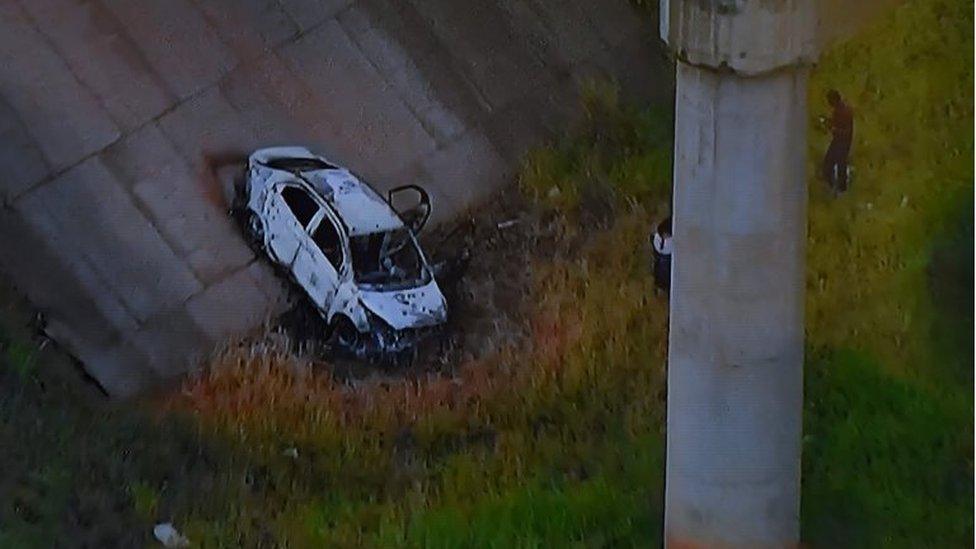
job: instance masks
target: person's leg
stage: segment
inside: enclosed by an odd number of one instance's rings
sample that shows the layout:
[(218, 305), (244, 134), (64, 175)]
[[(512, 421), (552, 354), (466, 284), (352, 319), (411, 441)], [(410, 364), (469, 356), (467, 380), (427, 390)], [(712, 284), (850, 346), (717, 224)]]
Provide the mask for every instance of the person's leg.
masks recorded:
[(851, 145), (851, 139), (847, 139), (839, 140), (836, 153), (837, 157), (836, 160), (838, 179), (838, 188), (841, 193), (847, 191), (849, 184), (848, 176), (849, 160), (849, 156)]
[(833, 182), (833, 164), (831, 151), (834, 145), (833, 146), (833, 140), (825, 153), (822, 163), (821, 170), (821, 175), (823, 179), (829, 186), (833, 187), (832, 180)]
[(841, 161), (836, 164), (837, 180), (837, 187), (838, 193), (842, 193), (847, 191), (848, 187), (848, 183), (847, 164)]
[(661, 284), (664, 291), (669, 294), (670, 290), (671, 268), (671, 255), (662, 257), (661, 264)]
[(843, 141), (835, 137), (831, 142), (829, 147), (825, 155), (823, 168), (826, 182), (835, 195), (845, 190), (846, 184), (846, 167), (843, 163), (844, 159)]
[(664, 271), (663, 266), (664, 258), (659, 254), (655, 252), (653, 263), (653, 272), (655, 287), (659, 290), (665, 290), (665, 285), (663, 274)]

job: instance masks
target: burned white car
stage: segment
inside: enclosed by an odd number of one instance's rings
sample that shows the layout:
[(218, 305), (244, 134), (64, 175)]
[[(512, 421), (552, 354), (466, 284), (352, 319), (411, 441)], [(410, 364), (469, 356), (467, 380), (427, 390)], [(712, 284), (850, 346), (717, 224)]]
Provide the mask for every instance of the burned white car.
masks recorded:
[[(249, 157), (240, 199), (247, 230), (255, 244), (301, 288), (328, 328), (327, 340), (361, 357), (409, 350), (427, 333), (447, 320), (446, 301), (415, 235), (431, 215), (428, 193), (413, 185), (392, 189), (386, 200), (349, 171), (302, 147), (281, 147), (258, 150)], [(396, 211), (392, 205), (413, 196), (414, 206)]]

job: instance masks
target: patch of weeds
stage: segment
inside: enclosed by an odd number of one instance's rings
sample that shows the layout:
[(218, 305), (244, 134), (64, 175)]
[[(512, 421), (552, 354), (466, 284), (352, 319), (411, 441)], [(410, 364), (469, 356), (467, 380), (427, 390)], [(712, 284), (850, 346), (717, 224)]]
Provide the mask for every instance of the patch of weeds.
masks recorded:
[[(609, 541), (638, 536), (657, 523), (653, 517), (637, 525), (635, 501), (646, 495), (657, 506), (652, 484), (629, 484), (639, 472), (626, 455), (641, 454), (642, 440), (660, 441), (666, 314), (664, 301), (653, 299), (642, 250), (646, 237), (647, 215), (638, 207), (619, 216), (610, 230), (596, 235), (581, 247), (578, 256), (551, 261), (535, 270), (527, 345), (459, 366), (455, 375), (361, 380), (350, 387), (288, 353), (288, 344), (233, 348), (215, 362), (208, 373), (185, 388), (186, 401), (173, 403), (178, 409), (191, 408), (207, 430), (249, 447), (263, 471), (251, 497), (241, 507), (257, 514), (272, 513), (275, 535), (292, 543), (316, 545), (368, 545), (375, 539), (422, 543), (430, 535), (426, 526), (411, 526), (409, 518), (431, 512), (431, 524), (452, 520), (450, 513), (441, 515), (435, 510), (452, 508), (485, 509), (485, 537), (491, 517), (506, 505), (548, 504), (573, 520), (580, 516), (587, 534), (568, 532), (566, 536), (605, 536)], [(515, 523), (511, 535), (521, 542), (556, 540), (560, 523), (541, 522), (519, 538)], [(587, 490), (604, 490), (613, 477), (613, 490), (629, 490), (610, 507), (588, 508)], [(191, 522), (186, 531), (192, 540), (230, 534), (209, 520)], [(511, 494), (512, 501), (489, 505), (490, 494)], [(295, 447), (296, 458), (283, 456), (283, 449)], [(523, 494), (529, 478), (540, 484)], [(332, 498), (323, 502), (319, 493), (325, 488)], [(603, 516), (617, 517), (602, 527)]]
[[(852, 103), (855, 111), (854, 178), (850, 192), (838, 199), (829, 200), (821, 182), (811, 178), (807, 296), (807, 342), (814, 351), (807, 364), (802, 533), (807, 541), (819, 546), (964, 546), (971, 543), (973, 532), (972, 254), (973, 44), (972, 3), (960, 0), (918, 0), (907, 2), (853, 40), (825, 54), (811, 81), (811, 117), (824, 107), (816, 102), (828, 88), (838, 88)], [(810, 175), (826, 146), (827, 135), (811, 131)]]
[(4, 366), (11, 369), (19, 377), (21, 381), (25, 381), (30, 377), (36, 373), (36, 352), (33, 346), (16, 339), (0, 342), (0, 347), (3, 351), (3, 355), (0, 360)]
[(0, 370), (0, 495), (0, 547), (27, 547), (86, 546), (90, 547), (143, 546), (151, 539), (152, 526), (158, 518), (180, 523), (188, 516), (226, 518), (240, 496), (239, 479), (248, 455), (242, 451), (239, 458), (221, 447), (218, 439), (201, 440), (194, 425), (177, 416), (154, 419), (133, 405), (111, 405), (96, 398), (70, 362), (59, 355), (41, 352), (21, 340), (19, 346), (36, 364), (28, 376), (9, 369)]
[(971, 430), (955, 408), (937, 394), (887, 373), (876, 360), (865, 354), (852, 351), (817, 352), (811, 359), (806, 370), (806, 385), (803, 490), (803, 538), (822, 547), (955, 546), (972, 536), (971, 509), (972, 493)]
[(962, 200), (948, 213), (943, 229), (936, 234), (932, 244), (927, 269), (928, 290), (933, 304), (933, 316), (930, 334), (933, 344), (933, 364), (936, 375), (943, 376), (946, 382), (957, 379), (960, 386), (971, 386), (973, 382), (973, 310), (974, 302), (973, 287), (974, 273), (973, 269), (974, 245), (973, 204), (971, 195), (968, 200)]
[(811, 117), (827, 109), (823, 99), (826, 89), (837, 88), (853, 104), (855, 115), (855, 140), (851, 156), (855, 174), (850, 191), (838, 200), (829, 200), (824, 183), (816, 177), (816, 168), (829, 136), (813, 129), (810, 138), (810, 190), (807, 296), (807, 323), (809, 339), (816, 346), (864, 348), (870, 350), (886, 366), (907, 375), (927, 376), (930, 349), (927, 334), (933, 313), (926, 289), (931, 245), (939, 239), (955, 205), (972, 196), (973, 109), (972, 3), (960, 0), (917, 0), (904, 4), (853, 40), (825, 54), (810, 82)]
[(647, 437), (639, 440), (619, 440), (621, 451), (612, 458), (613, 463), (597, 476), (581, 479), (563, 476), (549, 479), (529, 478), (520, 486), (477, 502), (473, 505), (436, 509), (412, 518), (403, 537), (409, 546), (455, 546), (478, 547), (507, 546), (634, 546), (640, 540), (659, 539), (661, 534), (662, 477), (654, 473), (663, 470), (663, 448), (658, 437)]
[(152, 486), (145, 482), (141, 481), (135, 481), (129, 485), (129, 493), (135, 510), (139, 517), (146, 521), (152, 521), (156, 519), (159, 506), (160, 497), (158, 493)]
[(600, 211), (637, 202), (653, 206), (658, 201), (669, 199), (671, 178), (673, 122), (670, 112), (662, 108), (639, 109), (620, 102), (617, 86), (603, 81), (589, 81), (582, 90), (582, 120), (569, 139), (550, 147), (537, 150), (528, 156), (520, 180), (521, 188), (535, 201), (578, 218), (591, 213), (602, 219)]
[(38, 547), (54, 545), (59, 539), (51, 528), (51, 520), (59, 514), (70, 502), (70, 475), (60, 464), (50, 464), (30, 471), (21, 471), (18, 478), (5, 478), (4, 502), (0, 505), (0, 540), (5, 540), (11, 547)]

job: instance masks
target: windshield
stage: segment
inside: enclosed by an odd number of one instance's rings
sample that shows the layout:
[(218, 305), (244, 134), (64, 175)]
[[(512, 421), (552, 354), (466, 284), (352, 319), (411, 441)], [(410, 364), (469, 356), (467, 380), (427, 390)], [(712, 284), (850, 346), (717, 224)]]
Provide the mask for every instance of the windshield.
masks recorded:
[(422, 285), (429, 282), (430, 274), (425, 267), (422, 256), (412, 235), (405, 227), (390, 231), (354, 236), (350, 240), (355, 280), (358, 284), (383, 287), (390, 289), (400, 289)]

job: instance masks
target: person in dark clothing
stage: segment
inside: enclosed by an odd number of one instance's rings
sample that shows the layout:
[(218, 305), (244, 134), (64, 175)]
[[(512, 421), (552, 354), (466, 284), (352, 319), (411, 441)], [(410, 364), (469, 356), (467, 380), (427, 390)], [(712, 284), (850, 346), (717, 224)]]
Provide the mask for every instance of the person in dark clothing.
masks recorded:
[(832, 116), (829, 121), (832, 139), (823, 161), (822, 170), (823, 177), (835, 194), (839, 194), (847, 190), (849, 182), (849, 169), (848, 164), (853, 135), (853, 112), (851, 107), (844, 102), (840, 94), (835, 90), (830, 90), (827, 94), (827, 99), (833, 110)]
[(669, 293), (670, 287), (671, 269), (672, 239), (672, 222), (670, 216), (659, 224), (652, 238), (653, 254), (653, 270), (656, 287), (666, 293)]

